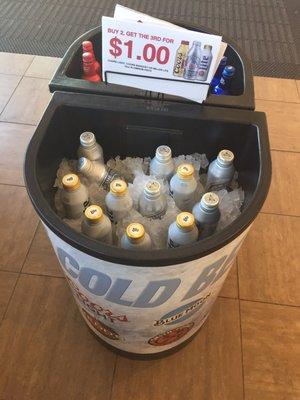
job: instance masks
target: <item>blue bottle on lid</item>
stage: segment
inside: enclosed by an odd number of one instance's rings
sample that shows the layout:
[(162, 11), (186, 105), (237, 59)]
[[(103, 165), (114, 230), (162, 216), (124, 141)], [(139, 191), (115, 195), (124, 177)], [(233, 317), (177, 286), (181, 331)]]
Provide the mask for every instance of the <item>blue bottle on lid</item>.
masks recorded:
[(232, 77), (234, 76), (235, 72), (235, 67), (229, 65), (224, 68), (222, 75), (222, 76), (218, 85), (214, 88), (213, 87), (212, 93), (216, 95), (229, 95), (230, 93), (230, 88)]
[(212, 89), (218, 85), (222, 76), (223, 71), (227, 63), (227, 57), (225, 56), (224, 55), (220, 61), (219, 65), (215, 74), (211, 82), (211, 85)]

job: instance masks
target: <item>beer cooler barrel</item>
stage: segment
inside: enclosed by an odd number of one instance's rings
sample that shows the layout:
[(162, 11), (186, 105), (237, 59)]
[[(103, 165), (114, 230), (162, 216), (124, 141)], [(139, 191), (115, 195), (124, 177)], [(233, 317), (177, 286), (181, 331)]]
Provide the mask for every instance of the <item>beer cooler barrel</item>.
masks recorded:
[[(263, 113), (172, 102), (57, 92), (52, 99), (28, 146), (25, 162), (25, 180), (28, 193), (35, 209), (44, 225), (83, 318), (93, 332), (112, 348), (136, 355), (148, 355), (167, 352), (184, 343), (195, 334), (206, 320), (246, 235), (266, 198), (271, 178), (271, 165), (266, 120)], [(92, 131), (103, 148), (105, 160), (118, 155), (144, 157), (153, 156), (158, 145), (166, 144), (171, 147), (174, 155), (195, 153), (206, 153), (211, 162), (222, 148), (228, 148), (235, 153), (235, 166), (239, 173), (238, 180), (246, 194), (241, 215), (224, 229), (207, 238), (190, 245), (178, 248), (136, 252), (122, 249), (93, 240), (73, 230), (59, 218), (55, 211), (54, 198), (56, 190), (53, 186), (60, 161), (64, 157), (71, 159), (77, 157), (78, 137), (84, 131)]]
[[(49, 85), (50, 91), (68, 91), (82, 93), (113, 95), (125, 97), (136, 97), (144, 99), (145, 95), (145, 90), (138, 89), (114, 84), (96, 83), (89, 82), (82, 79), (82, 42), (89, 39), (93, 44), (96, 57), (101, 62), (102, 42), (101, 26), (87, 32), (77, 39), (70, 47), (63, 58)], [(225, 54), (228, 59), (228, 64), (232, 65), (237, 69), (231, 85), (232, 95), (225, 95), (219, 96), (212, 94), (209, 95), (203, 104), (214, 106), (238, 108), (254, 110), (255, 106), (254, 97), (254, 87), (251, 63), (239, 48), (224, 36), (223, 39), (228, 45)], [(186, 28), (205, 33), (218, 34), (217, 32), (206, 28), (177, 23)], [(164, 94), (163, 97), (165, 100), (183, 103), (193, 103), (190, 100), (175, 96)], [(155, 98), (162, 95), (153, 91), (150, 95)]]

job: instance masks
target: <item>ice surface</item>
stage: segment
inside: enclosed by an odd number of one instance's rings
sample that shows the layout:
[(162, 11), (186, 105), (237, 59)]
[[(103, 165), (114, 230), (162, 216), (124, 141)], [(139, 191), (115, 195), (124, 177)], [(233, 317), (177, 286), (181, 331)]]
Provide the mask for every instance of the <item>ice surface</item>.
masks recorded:
[(220, 203), (219, 205), (221, 216), (217, 229), (218, 232), (234, 221), (241, 213), (240, 209), (244, 201), (244, 191), (240, 188), (233, 190), (229, 192), (224, 189), (220, 191), (216, 191), (219, 197)]
[[(111, 159), (107, 162), (107, 166), (113, 169), (123, 177), (127, 181), (129, 190), (133, 200), (134, 209), (122, 220), (114, 228), (115, 232), (116, 244), (118, 244), (128, 224), (134, 222), (139, 222), (143, 224), (146, 231), (152, 239), (153, 247), (157, 249), (166, 247), (168, 229), (170, 224), (175, 220), (177, 215), (180, 211), (176, 206), (173, 199), (169, 196), (169, 183), (158, 179), (161, 185), (162, 191), (166, 196), (168, 205), (167, 211), (163, 218), (155, 220), (144, 217), (138, 212), (138, 200), (143, 190), (146, 183), (149, 179), (157, 179), (152, 176), (147, 175), (149, 171), (150, 158), (134, 158), (128, 157), (124, 159), (118, 157)], [(108, 192), (94, 182), (90, 181), (77, 172), (77, 160), (71, 160), (63, 159), (60, 164), (54, 186), (58, 188), (54, 200), (58, 215), (70, 226), (80, 233), (81, 223), (81, 219), (75, 220), (66, 219), (63, 206), (60, 200), (60, 193), (62, 189), (61, 180), (64, 175), (68, 173), (77, 173), (82, 183), (86, 185), (89, 191), (90, 203), (101, 206), (105, 213), (105, 197)], [(240, 209), (244, 200), (244, 191), (239, 187), (238, 180), (238, 173), (236, 172), (232, 182), (228, 191), (224, 189), (216, 192), (220, 199), (220, 207), (221, 217), (217, 229), (218, 232), (223, 229), (237, 218), (241, 213)], [(195, 175), (198, 181), (198, 192), (197, 201), (199, 201), (203, 193), (207, 178), (205, 171), (209, 163), (205, 154), (194, 153), (190, 155), (181, 155), (174, 158), (175, 166), (177, 166), (181, 163), (186, 162), (193, 164), (195, 171)]]
[(135, 157), (136, 158), (128, 157), (121, 159), (118, 155), (115, 159), (111, 159), (107, 162), (107, 166), (111, 168), (119, 174), (128, 182), (133, 182), (134, 177), (140, 174), (144, 174), (148, 173), (150, 162), (150, 157), (145, 158)]

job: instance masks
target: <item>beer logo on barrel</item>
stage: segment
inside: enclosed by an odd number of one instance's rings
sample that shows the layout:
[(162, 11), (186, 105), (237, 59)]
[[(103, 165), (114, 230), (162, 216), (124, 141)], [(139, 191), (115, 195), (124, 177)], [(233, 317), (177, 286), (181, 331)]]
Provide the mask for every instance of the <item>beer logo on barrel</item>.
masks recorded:
[(155, 336), (149, 339), (148, 343), (153, 346), (163, 346), (168, 345), (176, 341), (177, 341), (183, 337), (191, 330), (194, 325), (193, 321), (190, 323), (185, 325), (165, 332), (161, 334)]
[(118, 340), (120, 339), (119, 334), (114, 331), (113, 329), (106, 325), (101, 322), (89, 314), (82, 308), (82, 310), (83, 314), (88, 321), (93, 327), (98, 332), (102, 335), (109, 339), (114, 340)]
[(200, 310), (206, 300), (211, 294), (212, 293), (208, 293), (207, 295), (196, 300), (190, 303), (184, 305), (166, 314), (159, 320), (155, 321), (154, 326), (169, 325), (175, 324), (184, 321), (195, 313)]

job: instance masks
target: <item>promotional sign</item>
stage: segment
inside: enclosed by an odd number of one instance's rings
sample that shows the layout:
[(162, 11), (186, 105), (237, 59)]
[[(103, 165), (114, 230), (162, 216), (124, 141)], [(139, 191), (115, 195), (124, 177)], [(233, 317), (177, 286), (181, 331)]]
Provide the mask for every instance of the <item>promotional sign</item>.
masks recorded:
[(172, 26), (145, 22), (136, 22), (132, 20), (123, 20), (107, 17), (102, 17), (102, 58), (103, 80), (112, 83), (136, 87), (142, 89), (181, 96), (201, 103), (205, 99), (219, 59), (221, 40), (220, 36), (206, 34), (185, 29), (176, 29)]
[(102, 260), (91, 256), (71, 246), (46, 227), (48, 234), (83, 318), (96, 335), (109, 344), (121, 350), (139, 354), (148, 354), (161, 352), (172, 348), (187, 340), (191, 336), (201, 327), (207, 318), (229, 272), (238, 251), (249, 229), (245, 230), (240, 236), (220, 249), (204, 257), (189, 262), (161, 267), (150, 267), (123, 265)]

